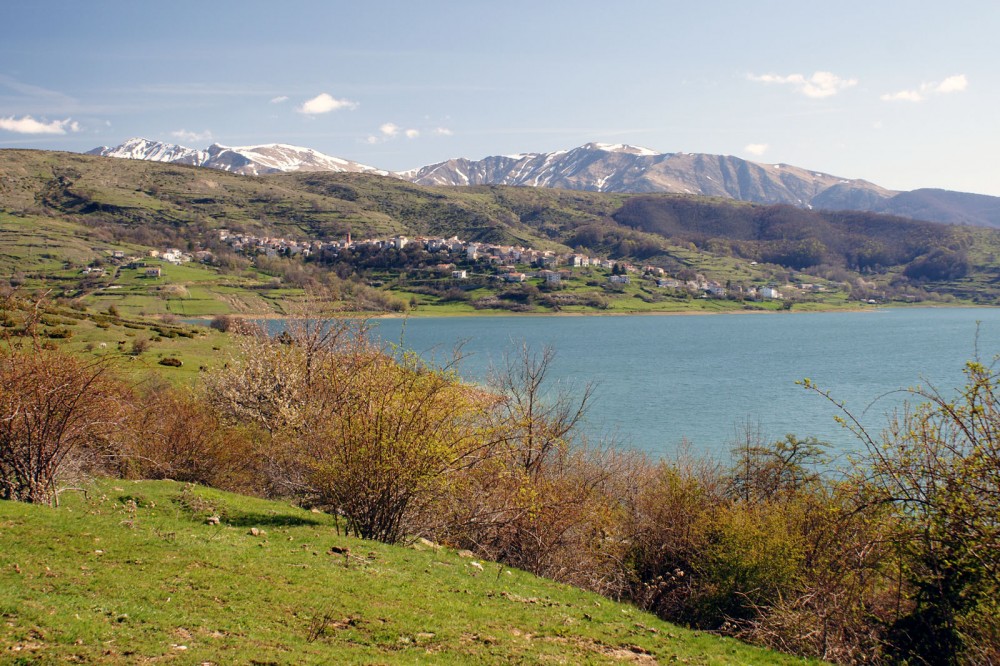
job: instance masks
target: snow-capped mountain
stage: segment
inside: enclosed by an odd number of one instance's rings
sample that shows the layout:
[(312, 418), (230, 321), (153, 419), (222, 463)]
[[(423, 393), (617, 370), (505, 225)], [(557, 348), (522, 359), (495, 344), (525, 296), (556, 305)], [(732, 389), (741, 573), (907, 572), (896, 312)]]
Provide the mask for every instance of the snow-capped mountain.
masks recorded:
[(278, 144), (229, 148), (215, 143), (204, 151), (135, 137), (114, 148), (99, 147), (89, 154), (177, 163), (208, 167), (249, 175), (301, 171), (360, 172), (391, 175), (422, 185), (503, 185), (545, 187), (610, 192), (650, 193), (655, 192), (686, 193), (764, 203), (785, 203), (802, 206), (873, 209), (896, 193), (861, 180), (849, 180), (792, 166), (759, 164), (730, 156), (684, 153), (660, 153), (646, 148), (623, 144), (589, 143), (571, 150), (488, 157), (479, 160), (455, 159), (394, 174), (307, 148)]
[(95, 155), (176, 163), (213, 168), (246, 175), (261, 175), (271, 173), (303, 171), (360, 172), (386, 175), (387, 172), (362, 164), (326, 155), (312, 149), (282, 144), (270, 144), (240, 147), (230, 147), (214, 144), (205, 150), (192, 149), (173, 144), (133, 137), (115, 148), (100, 147), (87, 152)]
[(453, 159), (407, 171), (393, 173), (301, 147), (277, 144), (229, 148), (215, 143), (204, 151), (135, 137), (114, 148), (100, 147), (88, 152), (97, 155), (177, 163), (214, 168), (249, 175), (302, 171), (359, 172), (392, 176), (423, 185), (457, 186), (472, 185), (503, 185), (544, 187), (622, 193), (684, 193), (768, 204), (785, 204), (822, 209), (871, 211), (933, 221), (1000, 227), (1000, 198), (930, 189), (899, 193), (859, 179), (848, 179), (784, 164), (761, 164), (730, 156), (690, 153), (659, 153), (651, 149), (623, 144), (589, 143), (571, 150), (488, 157), (479, 160)]
[(173, 144), (148, 140), (143, 138), (132, 138), (113, 148), (103, 146), (90, 150), (87, 154), (122, 158), (175, 163), (203, 166), (208, 159), (207, 151), (192, 149)]
[(404, 178), (423, 185), (460, 185), (493, 184), (548, 187), (613, 192), (661, 192), (686, 193), (766, 203), (786, 203), (802, 206), (812, 205), (817, 198), (824, 197), (824, 208), (843, 208), (848, 201), (885, 200), (896, 193), (862, 180), (850, 180), (787, 165), (758, 164), (730, 156), (683, 153), (657, 153), (649, 149), (621, 144), (590, 143), (568, 151), (489, 157), (476, 161), (456, 159), (397, 174)]

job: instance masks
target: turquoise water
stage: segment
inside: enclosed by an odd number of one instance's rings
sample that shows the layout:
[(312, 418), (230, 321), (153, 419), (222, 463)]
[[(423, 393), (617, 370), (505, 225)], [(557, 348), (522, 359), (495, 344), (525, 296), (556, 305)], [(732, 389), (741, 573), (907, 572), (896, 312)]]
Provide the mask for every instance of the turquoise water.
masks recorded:
[(903, 402), (898, 394), (872, 400), (901, 388), (932, 385), (947, 393), (963, 385), (962, 365), (977, 353), (988, 362), (1000, 351), (1000, 309), (885, 309), (883, 310), (852, 313), (814, 313), (745, 315), (545, 317), (457, 317), (375, 321), (379, 336), (425, 355), (445, 359), (456, 344), (464, 342), (460, 374), (470, 381), (483, 382), (489, 367), (525, 342), (535, 350), (550, 345), (557, 352), (551, 375), (571, 391), (579, 392), (589, 382), (596, 386), (584, 431), (593, 438), (608, 436), (655, 455), (673, 455), (685, 439), (694, 452), (722, 455), (728, 450), (738, 422), (758, 421), (771, 440), (788, 433), (825, 439), (842, 451), (859, 446), (834, 420), (837, 410), (826, 400), (794, 383), (808, 377), (843, 401), (876, 433), (886, 422), (885, 414)]

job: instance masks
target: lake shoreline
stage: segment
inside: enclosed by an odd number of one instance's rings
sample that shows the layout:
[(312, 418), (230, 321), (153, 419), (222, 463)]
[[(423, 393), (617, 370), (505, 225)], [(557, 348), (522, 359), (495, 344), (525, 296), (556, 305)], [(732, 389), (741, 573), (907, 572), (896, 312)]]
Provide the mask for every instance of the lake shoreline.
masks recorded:
[[(359, 319), (373, 319), (474, 318), (515, 317), (532, 318), (549, 317), (554, 318), (579, 317), (696, 316), (711, 315), (793, 315), (827, 313), (883, 312), (894, 310), (923, 309), (960, 309), (964, 308), (989, 310), (998, 307), (993, 305), (971, 304), (920, 303), (908, 304), (865, 305), (826, 308), (822, 307), (784, 310), (756, 309), (704, 310), (625, 311), (541, 312), (486, 311), (464, 312), (437, 312), (430, 310), (402, 312), (366, 312), (348, 311), (327, 313), (321, 316), (332, 318), (341, 317)], [(243, 319), (262, 320), (295, 319), (294, 315), (271, 313), (228, 313), (216, 315), (204, 315), (184, 317), (184, 319), (194, 321), (209, 321), (218, 316), (227, 316)]]
[[(847, 306), (791, 308), (787, 310), (771, 309), (682, 310), (602, 311), (560, 312), (522, 312), (500, 311), (457, 312), (441, 313), (429, 311), (372, 314), (369, 318), (376, 319), (433, 318), (468, 317), (580, 317), (667, 316), (732, 315), (773, 315), (835, 313), (881, 312), (892, 310), (927, 309), (993, 309), (999, 306), (977, 304), (943, 303), (884, 304), (878, 305), (860, 304)], [(810, 303), (806, 306), (817, 305)]]

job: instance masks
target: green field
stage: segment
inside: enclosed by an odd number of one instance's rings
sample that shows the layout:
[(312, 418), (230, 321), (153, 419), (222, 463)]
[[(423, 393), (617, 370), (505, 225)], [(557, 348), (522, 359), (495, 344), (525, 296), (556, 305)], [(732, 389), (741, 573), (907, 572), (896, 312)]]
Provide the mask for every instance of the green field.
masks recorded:
[[(15, 664), (82, 663), (127, 664), (154, 662), (184, 664), (214, 663), (303, 664), (358, 663), (589, 663), (790, 664), (807, 662), (671, 625), (634, 608), (495, 564), (462, 557), (453, 550), (428, 544), (401, 548), (340, 536), (334, 518), (280, 503), (253, 499), (182, 483), (102, 480), (62, 494), (60, 508), (0, 501), (0, 646), (0, 662)], [(209, 516), (219, 516), (219, 525), (207, 524)]]

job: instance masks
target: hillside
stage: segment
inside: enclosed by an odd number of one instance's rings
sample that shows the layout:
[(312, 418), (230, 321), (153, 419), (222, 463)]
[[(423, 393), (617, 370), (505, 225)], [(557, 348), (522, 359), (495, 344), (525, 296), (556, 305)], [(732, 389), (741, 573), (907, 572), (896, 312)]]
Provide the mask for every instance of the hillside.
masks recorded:
[[(106, 480), (63, 494), (59, 509), (0, 501), (0, 531), (5, 546), (0, 556), (1, 661), (9, 663), (239, 663), (522, 663), (552, 660), (562, 663), (657, 663), (673, 661), (696, 664), (800, 663), (804, 661), (671, 625), (630, 607), (492, 563), (478, 561), (429, 544), (403, 548), (340, 536), (331, 516), (187, 484)], [(217, 526), (206, 522), (210, 516), (220, 517)]]
[[(624, 449), (593, 447), (573, 433), (585, 404), (542, 386), (551, 354), (525, 351), (485, 388), (457, 383), (454, 375), (386, 345), (371, 345), (359, 320), (299, 320), (277, 336), (231, 335), (83, 310), (78, 301), (54, 303), (5, 292), (0, 302), (4, 430), (0, 461), (0, 615), (0, 644), (19, 663), (91, 662), (130, 663), (173, 657), (184, 663), (311, 663), (429, 661), (455, 662), (673, 660), (689, 663), (770, 663), (779, 659), (688, 634), (605, 600), (519, 574), (514, 568), (632, 602), (664, 619), (786, 651), (848, 663), (896, 663), (896, 654), (968, 654), (970, 663), (989, 663), (996, 650), (996, 559), (966, 553), (996, 553), (989, 490), (997, 451), (977, 441), (979, 404), (993, 405), (995, 375), (978, 362), (966, 366), (972, 382), (959, 407), (939, 394), (913, 393), (932, 400), (876, 453), (860, 453), (851, 471), (833, 466), (825, 443), (791, 434), (771, 444), (750, 432), (728, 462), (652, 460)], [(942, 472), (959, 497), (936, 500), (920, 525), (944, 525), (963, 596), (975, 601), (953, 608), (944, 594), (923, 595), (940, 570), (922, 567), (942, 541), (922, 541), (909, 502), (870, 500), (902, 460), (929, 461), (904, 470), (921, 482)], [(927, 608), (944, 609), (956, 624), (900, 634), (895, 630), (922, 621)], [(346, 538), (347, 534), (404, 546), (420, 536), (470, 551), (463, 554), (422, 541), (412, 551)], [(970, 436), (941, 439), (937, 409)], [(315, 511), (223, 493), (222, 489), (296, 502)], [(950, 523), (956, 503), (975, 510)]]
[[(704, 308), (699, 297), (712, 283), (728, 288), (712, 308), (745, 309), (748, 294), (772, 284), (798, 304), (829, 308), (867, 300), (994, 303), (1000, 291), (1000, 233), (982, 228), (935, 224), (871, 213), (822, 211), (676, 194), (626, 194), (511, 186), (428, 187), (377, 174), (316, 172), (246, 176), (195, 166), (37, 151), (0, 150), (0, 270), (28, 287), (55, 288), (66, 296), (88, 298), (92, 304), (124, 299), (135, 314), (286, 313), (286, 301), (308, 285), (326, 285), (344, 309), (374, 311), (420, 308), (451, 312), (472, 312), (482, 309), (664, 311)], [(493, 263), (411, 249), (395, 254), (320, 252), (295, 257), (286, 252), (252, 254), (220, 243), (219, 229), (260, 239), (277, 238), (283, 243), (324, 243), (345, 246), (347, 237), (382, 248), (391, 237), (458, 238), (466, 242), (552, 253), (557, 260), (573, 253), (634, 266), (636, 280), (610, 288), (610, 268), (559, 269), (562, 281), (553, 288), (532, 265), (520, 265), (528, 280), (524, 288), (503, 286), (503, 258)], [(169, 248), (211, 253), (211, 261), (164, 267), (155, 280), (145, 279), (137, 261), (106, 265), (101, 279), (81, 271), (102, 266), (112, 252), (139, 258)], [(475, 279), (456, 283), (438, 267), (457, 263)], [(658, 286), (657, 274), (684, 288)], [(527, 287), (548, 289), (540, 296)]]
[(762, 164), (732, 156), (694, 153), (661, 153), (645, 148), (622, 144), (590, 143), (566, 151), (490, 156), (477, 160), (457, 158), (405, 171), (392, 173), (299, 147), (276, 144), (232, 148), (217, 145), (201, 150), (133, 137), (117, 147), (98, 147), (87, 154), (204, 166), (244, 174), (290, 173), (303, 171), (380, 173), (423, 185), (442, 186), (497, 185), (623, 193), (665, 193), (686, 194), (766, 204), (786, 204), (809, 209), (866, 211), (944, 223), (1000, 227), (1000, 198), (954, 191), (926, 189), (898, 193), (861, 179), (851, 179), (786, 164)]

